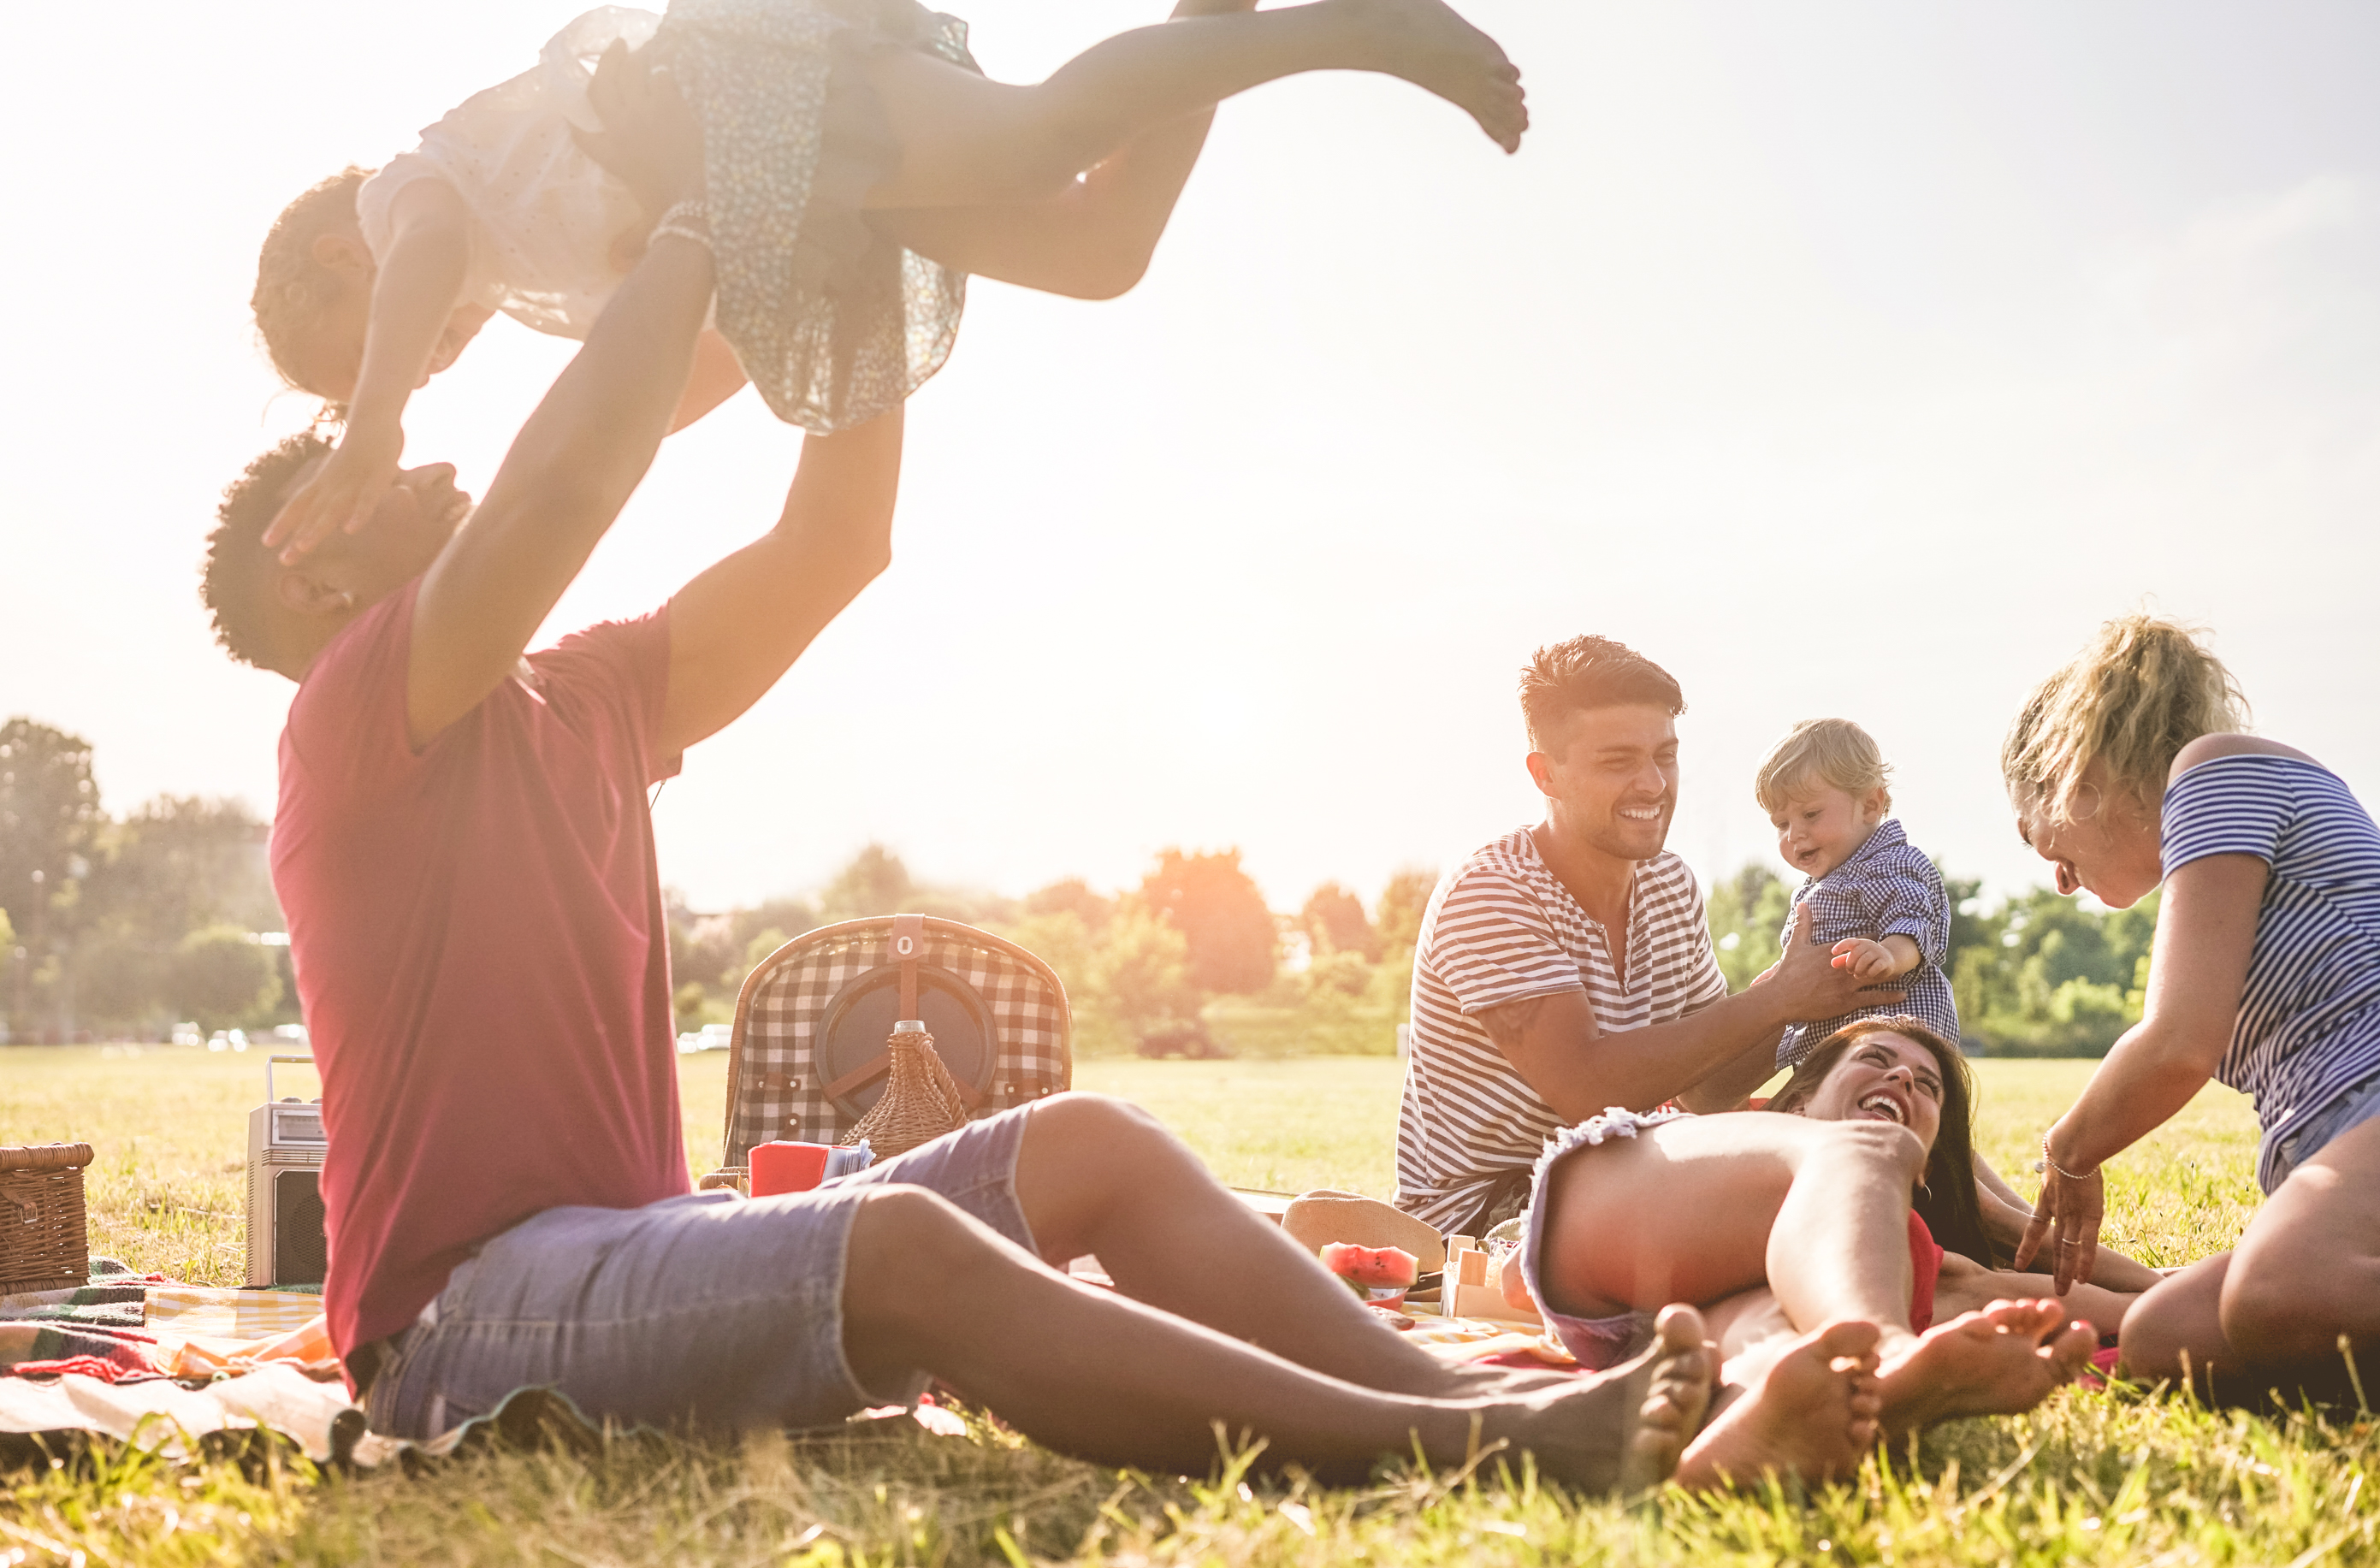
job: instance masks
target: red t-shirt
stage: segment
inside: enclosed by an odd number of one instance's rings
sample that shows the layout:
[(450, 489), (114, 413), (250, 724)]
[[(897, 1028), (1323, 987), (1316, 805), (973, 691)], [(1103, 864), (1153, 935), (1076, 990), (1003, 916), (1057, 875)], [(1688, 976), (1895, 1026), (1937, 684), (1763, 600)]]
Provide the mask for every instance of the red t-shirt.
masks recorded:
[(407, 671), (417, 581), (371, 607), (321, 651), (296, 695), (281, 742), (279, 803), (271, 840), (273, 881), (287, 920), (298, 987), (322, 1079), (327, 1150), (321, 1181), (330, 1247), (325, 1305), (332, 1341), (343, 1355), (412, 1320), (479, 1244), (536, 1212), (564, 1205), (634, 1208), (690, 1190), (680, 1125), (666, 934), (646, 789), (678, 765), (650, 753), (670, 664), (666, 614), (592, 627), (529, 658), (534, 682), (513, 677), (416, 755), (406, 733)]

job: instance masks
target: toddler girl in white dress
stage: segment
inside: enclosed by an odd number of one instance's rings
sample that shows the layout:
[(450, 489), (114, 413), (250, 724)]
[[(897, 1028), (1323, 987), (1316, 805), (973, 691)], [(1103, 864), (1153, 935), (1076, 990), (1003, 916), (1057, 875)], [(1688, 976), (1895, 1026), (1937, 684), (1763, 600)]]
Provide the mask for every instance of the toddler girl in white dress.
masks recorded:
[[(547, 333), (583, 338), (658, 220), (710, 237), (717, 259), (716, 333), (707, 334), (677, 422), (688, 423), (751, 380), (779, 417), (817, 432), (852, 427), (894, 406), (941, 366), (953, 342), (970, 272), (1078, 298), (1111, 298), (1138, 279), (1203, 141), (1207, 111), (1223, 98), (1287, 74), (1336, 67), (1394, 73), (1461, 105), (1509, 152), (1527, 125), (1518, 75), (1497, 46), (1438, 0), (1330, 0), (1256, 13), (1253, 0), (1183, 0), (1172, 21), (1109, 38), (1033, 87), (990, 83), (973, 67), (963, 23), (906, 0), (674, 0), (666, 17), (613, 6), (580, 16), (547, 44), (535, 68), (467, 101), (378, 172), (350, 168), (294, 201), (266, 237), (253, 304), (269, 354), (285, 380), (338, 407), (346, 424), (336, 452), (286, 505), (264, 537), (292, 559), (334, 528), (360, 526), (398, 468), (408, 394), (448, 365), (498, 310)], [(651, 51), (695, 110), (704, 133), (708, 209), (648, 214), (573, 135), (601, 129), (587, 102), (591, 63), (613, 44)]]

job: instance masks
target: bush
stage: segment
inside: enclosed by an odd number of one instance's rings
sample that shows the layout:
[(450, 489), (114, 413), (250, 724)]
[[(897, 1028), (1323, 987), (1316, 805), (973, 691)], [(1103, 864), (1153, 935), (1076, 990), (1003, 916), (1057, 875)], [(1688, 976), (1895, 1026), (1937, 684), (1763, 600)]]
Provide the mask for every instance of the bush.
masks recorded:
[(282, 988), (273, 954), (249, 933), (233, 926), (204, 927), (182, 938), (165, 968), (164, 999), (175, 1016), (194, 1020), (205, 1030), (242, 1027), (273, 1011), (281, 999)]

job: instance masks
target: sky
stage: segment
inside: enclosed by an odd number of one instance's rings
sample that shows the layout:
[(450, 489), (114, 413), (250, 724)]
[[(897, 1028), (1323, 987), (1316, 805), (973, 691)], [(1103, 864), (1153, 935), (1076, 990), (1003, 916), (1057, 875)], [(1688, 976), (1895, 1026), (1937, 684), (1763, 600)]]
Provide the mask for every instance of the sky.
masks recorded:
[[(1670, 844), (1707, 878), (1775, 854), (1750, 785), (1760, 755), (1796, 719), (1839, 713), (1869, 727), (1896, 768), (1897, 810), (1916, 844), (1999, 892), (2044, 880), (2012, 832), (1995, 760), (2020, 699), (2109, 615), (2145, 606), (2207, 625), (2268, 733), (2380, 791), (2380, 728), (2370, 721), (2380, 439), (2380, 10), (2350, 0), (1990, 5), (1476, 0), (1468, 9), (1524, 68), (1536, 128), (1508, 160), (1455, 110), (1397, 80), (1340, 74), (1287, 79), (1228, 103), (1146, 282), (1119, 301), (1087, 305), (978, 282), (951, 364), (914, 399), (894, 565), (741, 723), (694, 750), (655, 806), (662, 878), (708, 908), (815, 887), (868, 841), (890, 845), (923, 880), (1018, 893), (1067, 874), (1128, 887), (1163, 846), (1236, 847), (1277, 907), (1332, 878), (1371, 895), (1401, 866), (1441, 867), (1536, 815), (1512, 685), (1533, 647), (1588, 630), (1622, 638), (1682, 680), (1684, 784)], [(104, 803), (120, 812), (156, 794), (236, 796), (269, 814), (289, 684), (215, 652), (195, 593), (197, 555), (223, 485), (313, 410), (270, 374), (246, 307), (261, 236), (287, 199), (346, 163), (380, 163), (457, 100), (525, 68), (574, 7), (514, 0), (244, 4), (42, 7), (12, 25), (20, 68), (0, 105), (0, 197), (16, 218), (0, 258), (0, 430), (9, 480), (0, 508), (0, 704), (91, 740)], [(546, 631), (639, 612), (773, 522), (801, 439), (747, 395), (674, 439)], [(412, 406), (407, 460), (452, 459), (476, 492), (573, 346), (501, 320)], [(1114, 0), (982, 0), (967, 13), (988, 72), (1026, 81), (1157, 7)]]

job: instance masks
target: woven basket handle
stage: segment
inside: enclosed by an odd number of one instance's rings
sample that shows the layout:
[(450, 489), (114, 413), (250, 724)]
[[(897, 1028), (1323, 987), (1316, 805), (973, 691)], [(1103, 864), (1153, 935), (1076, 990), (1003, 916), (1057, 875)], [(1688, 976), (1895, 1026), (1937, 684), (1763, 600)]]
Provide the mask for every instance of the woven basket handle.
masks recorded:
[(54, 1143), (26, 1147), (0, 1148), (0, 1172), (49, 1170), (85, 1167), (95, 1158), (92, 1147), (86, 1143)]

